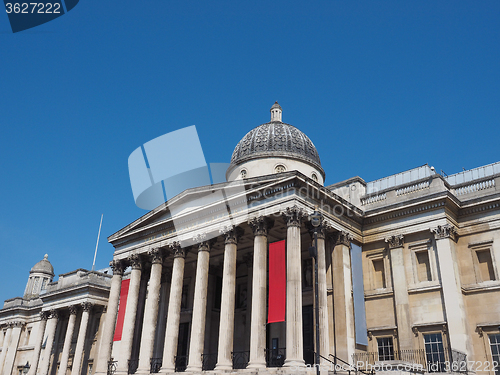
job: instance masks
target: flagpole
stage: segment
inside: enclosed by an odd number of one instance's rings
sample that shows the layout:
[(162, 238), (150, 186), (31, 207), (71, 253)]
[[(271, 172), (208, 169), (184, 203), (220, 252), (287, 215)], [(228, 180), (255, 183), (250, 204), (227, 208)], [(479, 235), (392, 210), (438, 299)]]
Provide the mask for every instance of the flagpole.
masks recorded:
[(95, 268), (95, 264), (97, 252), (99, 241), (101, 229), (103, 217), (103, 213), (101, 216), (101, 218), (99, 228), (97, 240), (95, 251), (93, 262), (92, 269), (93, 272)]

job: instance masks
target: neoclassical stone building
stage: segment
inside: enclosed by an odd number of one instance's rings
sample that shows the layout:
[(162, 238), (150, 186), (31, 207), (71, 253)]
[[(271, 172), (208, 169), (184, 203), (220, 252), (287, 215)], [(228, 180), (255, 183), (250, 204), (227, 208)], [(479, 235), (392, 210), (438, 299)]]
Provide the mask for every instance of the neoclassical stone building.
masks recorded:
[[(444, 177), (427, 165), (368, 183), (358, 177), (324, 187), (325, 174), (317, 151), (310, 139), (297, 128), (282, 122), (282, 109), (276, 102), (271, 109), (271, 121), (248, 132), (236, 146), (226, 176), (228, 182), (188, 189), (107, 238), (114, 247), (109, 295), (100, 312), (90, 373), (141, 374), (177, 372), (198, 373), (209, 370), (218, 373), (234, 371), (271, 372), (278, 366), (285, 373), (306, 371), (318, 352), (324, 366), (343, 361), (365, 368), (376, 363), (410, 363), (424, 365), (427, 372), (471, 371), (494, 375), (493, 361), (500, 360), (500, 162)], [(44, 375), (58, 366), (74, 372), (67, 363), (63, 347), (61, 359), (44, 356), (38, 364), (39, 373)], [(48, 324), (42, 337), (53, 337), (54, 327)], [(60, 332), (73, 332), (76, 319)], [(0, 363), (9, 363), (4, 354), (3, 345)]]

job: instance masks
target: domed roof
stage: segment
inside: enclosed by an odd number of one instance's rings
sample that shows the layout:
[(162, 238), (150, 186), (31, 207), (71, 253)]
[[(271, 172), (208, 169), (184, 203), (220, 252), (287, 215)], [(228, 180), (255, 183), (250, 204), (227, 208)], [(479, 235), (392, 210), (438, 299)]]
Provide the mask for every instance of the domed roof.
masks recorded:
[(30, 272), (31, 273), (42, 273), (49, 274), (53, 276), (54, 276), (54, 272), (53, 267), (49, 261), (48, 260), (48, 256), (49, 255), (45, 254), (44, 259), (41, 260), (33, 266)]
[(302, 132), (294, 126), (278, 121), (274, 121), (260, 125), (253, 129), (244, 136), (234, 149), (231, 160), (231, 164), (237, 164), (247, 160), (271, 156), (278, 157), (288, 157), (305, 161), (313, 165), (322, 171), (320, 159), (317, 151), (311, 140)]

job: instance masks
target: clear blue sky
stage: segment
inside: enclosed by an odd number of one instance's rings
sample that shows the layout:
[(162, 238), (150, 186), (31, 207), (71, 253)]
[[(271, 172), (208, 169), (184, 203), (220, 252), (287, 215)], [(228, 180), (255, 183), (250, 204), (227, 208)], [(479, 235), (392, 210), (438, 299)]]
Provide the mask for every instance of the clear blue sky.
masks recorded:
[(277, 99), (283, 108), (283, 120), (303, 130), (317, 146), (329, 184), (357, 175), (369, 181), (428, 163), (449, 174), (499, 161), (500, 111), (500, 1), (359, 1), (335, 0), (316, 2), (292, 1), (205, 2), (153, 0), (144, 2), (82, 0), (71, 12), (47, 24), (12, 35), (6, 13), (0, 12), (0, 67), (1, 175), (0, 246), (2, 257), (0, 300), (22, 295), (30, 268), (47, 252), (57, 274), (91, 266), (100, 216), (105, 213), (96, 267), (106, 267), (114, 251), (105, 238), (145, 213), (134, 205), (127, 169), (127, 157), (138, 146), (164, 133), (195, 124), (208, 162), (228, 162), (235, 145), (252, 128), (269, 120), (269, 108)]

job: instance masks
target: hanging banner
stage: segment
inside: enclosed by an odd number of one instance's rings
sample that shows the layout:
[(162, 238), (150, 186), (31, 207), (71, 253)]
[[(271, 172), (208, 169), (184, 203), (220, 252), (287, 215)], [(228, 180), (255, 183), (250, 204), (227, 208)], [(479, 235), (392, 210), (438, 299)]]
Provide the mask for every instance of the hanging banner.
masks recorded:
[(120, 341), (122, 337), (122, 334), (125, 314), (127, 298), (129, 289), (130, 279), (122, 280), (121, 286), (118, 315), (117, 318), (115, 331), (113, 341)]
[(269, 244), (269, 290), (268, 313), (268, 323), (281, 322), (285, 321), (286, 301), (286, 251), (285, 240)]

